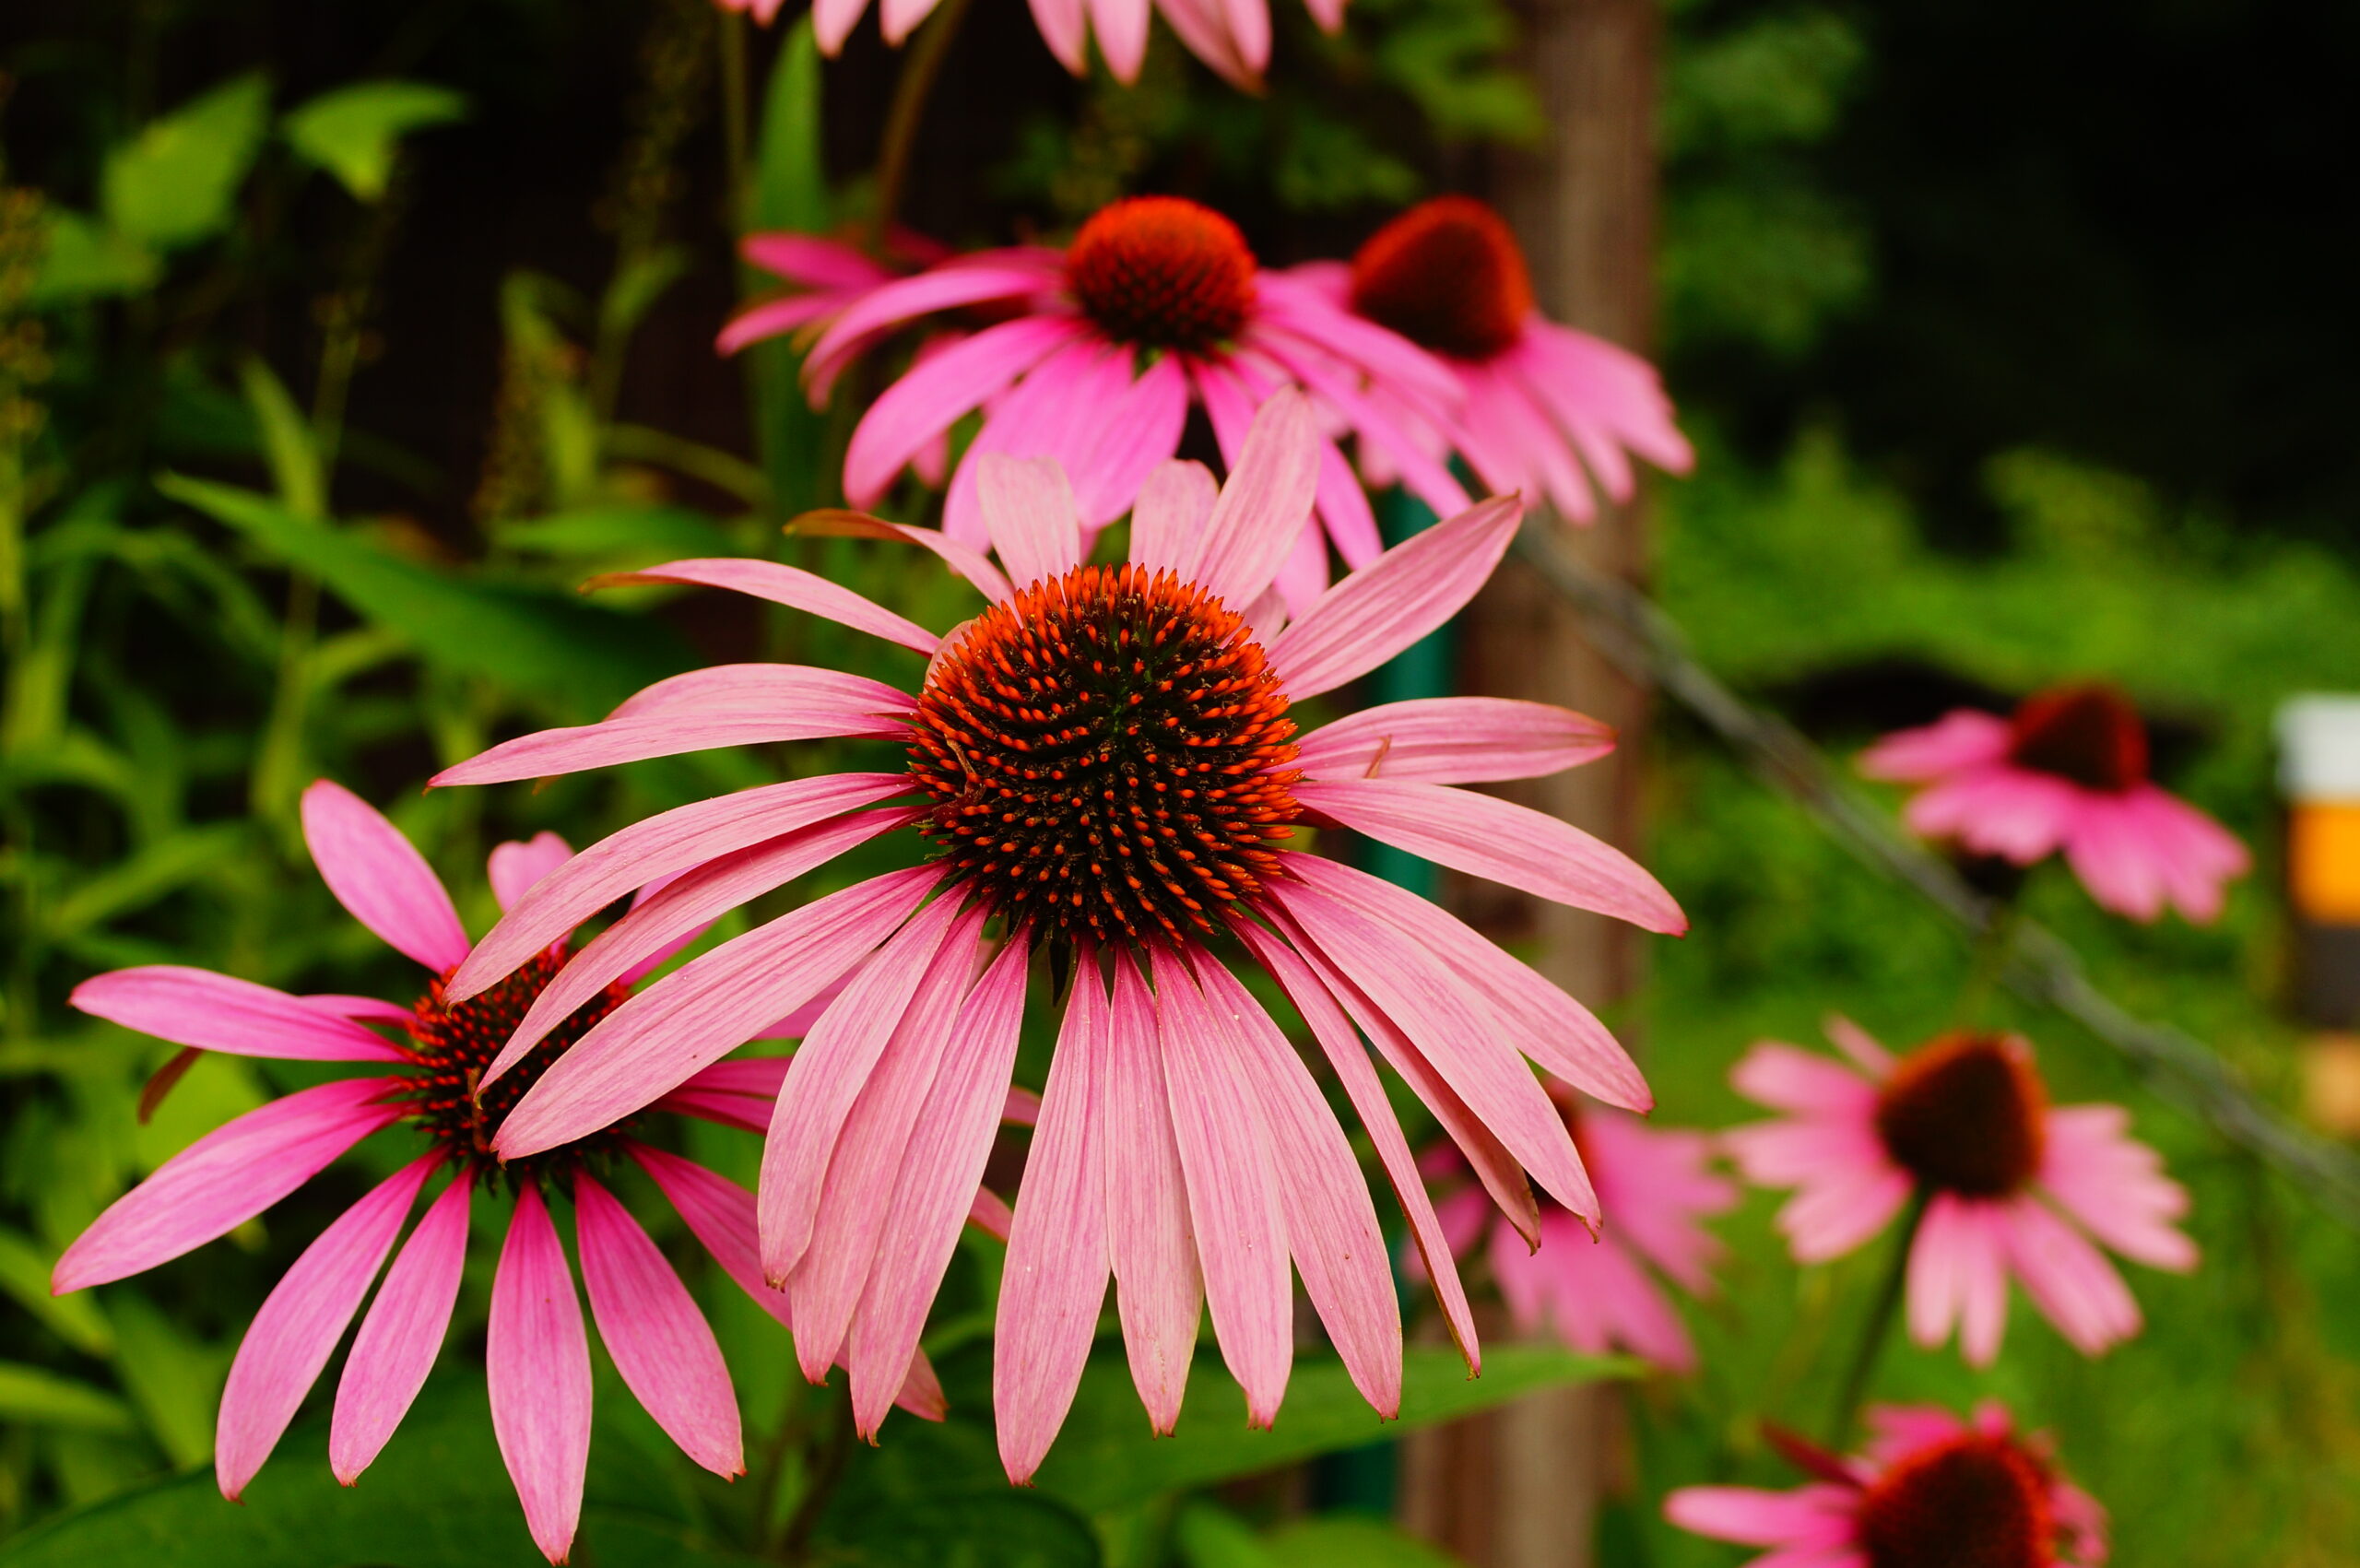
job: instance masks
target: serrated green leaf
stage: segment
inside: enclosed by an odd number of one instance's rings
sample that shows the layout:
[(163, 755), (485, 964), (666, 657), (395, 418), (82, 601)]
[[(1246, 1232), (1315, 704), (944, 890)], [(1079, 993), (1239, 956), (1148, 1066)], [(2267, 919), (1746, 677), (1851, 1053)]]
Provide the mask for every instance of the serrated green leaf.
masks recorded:
[(31, 305), (41, 307), (143, 291), (153, 285), (161, 273), (161, 259), (136, 241), (112, 231), (82, 214), (53, 206), (48, 210), (41, 265), (29, 296)]
[(109, 153), (101, 175), (101, 206), (110, 228), (131, 241), (170, 250), (206, 239), (226, 226), (240, 186), (261, 143), (266, 124), (269, 92), (267, 79), (257, 74), (242, 77), (210, 90), (146, 126), (136, 137)]
[(50, 1280), (56, 1256), (17, 1231), (0, 1227), (0, 1289), (76, 1349), (95, 1356), (108, 1355), (112, 1346), (112, 1331), (88, 1291), (61, 1296), (51, 1294)]
[(136, 1424), (129, 1409), (114, 1396), (37, 1366), (0, 1362), (0, 1421), (85, 1432), (117, 1433), (135, 1432)]
[(1061, 1433), (1035, 1479), (1039, 1490), (1092, 1514), (1145, 1501), (1160, 1493), (1198, 1488), (1474, 1413), (1540, 1390), (1630, 1374), (1635, 1364), (1540, 1347), (1502, 1345), (1485, 1350), (1483, 1375), (1470, 1380), (1455, 1350), (1418, 1347), (1407, 1350), (1400, 1420), (1381, 1423), (1336, 1360), (1298, 1362), (1274, 1428), (1264, 1432), (1247, 1429), (1243, 1394), (1211, 1357), (1197, 1367), (1178, 1430), (1166, 1439), (1152, 1436), (1120, 1354), (1094, 1354)]
[(401, 137), (416, 130), (465, 118), (466, 99), (443, 87), (397, 80), (358, 83), (320, 95), (282, 117), (280, 132), (298, 156), (335, 176), (358, 199), (373, 202), (384, 193)]

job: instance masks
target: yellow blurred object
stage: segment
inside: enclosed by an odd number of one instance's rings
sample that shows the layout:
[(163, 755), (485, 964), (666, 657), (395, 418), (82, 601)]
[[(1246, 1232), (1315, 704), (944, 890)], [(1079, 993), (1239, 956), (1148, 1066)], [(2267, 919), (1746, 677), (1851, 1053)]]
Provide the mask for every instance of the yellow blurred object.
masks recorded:
[(2312, 1039), (2304, 1054), (2305, 1099), (2310, 1121), (2323, 1131), (2343, 1138), (2360, 1138), (2360, 1038), (2346, 1034), (2327, 1034)]
[(2291, 814), (2288, 855), (2290, 891), (2296, 912), (2307, 920), (2333, 925), (2360, 925), (2360, 802), (2297, 802)]

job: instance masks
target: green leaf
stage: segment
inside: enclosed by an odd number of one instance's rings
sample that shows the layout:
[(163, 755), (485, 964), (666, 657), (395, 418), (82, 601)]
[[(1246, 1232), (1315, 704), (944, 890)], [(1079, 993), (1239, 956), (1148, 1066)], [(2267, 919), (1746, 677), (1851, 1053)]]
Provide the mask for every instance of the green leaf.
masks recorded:
[(1146, 1500), (1159, 1493), (1197, 1488), (1476, 1413), (1538, 1390), (1630, 1374), (1634, 1363), (1539, 1347), (1502, 1346), (1486, 1349), (1482, 1376), (1469, 1380), (1455, 1350), (1413, 1347), (1406, 1351), (1404, 1392), (1399, 1421), (1381, 1423), (1336, 1360), (1298, 1362), (1274, 1428), (1265, 1432), (1247, 1429), (1243, 1394), (1211, 1357), (1198, 1365), (1178, 1430), (1166, 1439), (1152, 1436), (1120, 1354), (1095, 1354), (1061, 1433), (1036, 1478), (1039, 1489), (1091, 1515)]
[(825, 1543), (849, 1551), (858, 1562), (883, 1568), (1097, 1568), (1102, 1560), (1097, 1539), (1086, 1521), (1052, 1500), (1002, 1486), (999, 1491), (897, 1500), (890, 1509), (865, 1509), (835, 1524)]
[[(88, 1568), (94, 1563), (170, 1562), (177, 1568), (464, 1568), (540, 1562), (492, 1436), (479, 1379), (455, 1379), (429, 1385), (378, 1462), (352, 1490), (337, 1486), (325, 1463), (325, 1421), (298, 1425), (236, 1506), (222, 1499), (208, 1468), (126, 1492), (47, 1524), (0, 1548), (0, 1568)], [(702, 1539), (690, 1523), (650, 1507), (649, 1472), (663, 1464), (602, 1427), (593, 1439), (593, 1461), (574, 1561), (605, 1568), (753, 1568), (757, 1561)]]
[(113, 1341), (112, 1331), (88, 1291), (59, 1297), (51, 1293), (50, 1281), (56, 1256), (17, 1231), (0, 1227), (0, 1289), (76, 1349), (97, 1357), (110, 1353)]
[(1458, 1559), (1378, 1519), (1343, 1515), (1301, 1519), (1274, 1531), (1266, 1539), (1270, 1559), (1290, 1568), (1458, 1568)]
[(0, 1362), (0, 1421), (88, 1432), (125, 1433), (136, 1430), (130, 1409), (113, 1396), (41, 1368), (12, 1362)]
[(1175, 1543), (1186, 1568), (1280, 1568), (1281, 1560), (1274, 1556), (1268, 1545), (1245, 1522), (1226, 1509), (1200, 1500), (1193, 1500), (1179, 1512), (1174, 1526)]
[(319, 518), (326, 515), (326, 486), (312, 429), (280, 380), (258, 356), (247, 356), (239, 365), (242, 386), (263, 438), (263, 450), (282, 501), (298, 515)]
[(161, 260), (140, 242), (108, 230), (88, 218), (65, 208), (49, 208), (41, 265), (29, 296), (30, 304), (39, 307), (139, 292), (152, 286), (161, 273)]
[(738, 553), (738, 546), (726, 530), (702, 513), (676, 507), (619, 505), (590, 508), (537, 518), (496, 523), (492, 529), (500, 544), (517, 551), (571, 558), (610, 559), (618, 555), (643, 552), (642, 566), (664, 560)]
[(794, 25), (778, 53), (767, 88), (756, 158), (756, 184), (749, 218), (749, 230), (824, 230), (829, 221), (829, 202), (821, 145), (821, 77), (820, 56), (810, 18), (807, 15)]
[(278, 504), (252, 491), (167, 474), (157, 478), (159, 490), (240, 531), (268, 552), (312, 573), (361, 614), (407, 636), (424, 660), (457, 673), (490, 676), (514, 689), (542, 695), (572, 711), (602, 713), (640, 688), (689, 667), (692, 655), (677, 636), (660, 624), (545, 590), (454, 576), (389, 553), (361, 537), (296, 516)]
[(148, 125), (136, 138), (109, 153), (101, 175), (101, 205), (108, 223), (119, 235), (167, 250), (206, 239), (227, 225), (238, 190), (259, 147), (266, 125), (269, 88), (266, 78), (256, 73), (227, 82)]
[(192, 829), (165, 837), (77, 879), (69, 892), (45, 911), (44, 932), (51, 940), (64, 940), (84, 933), (117, 916), (138, 911), (196, 879), (252, 844), (244, 822), (225, 822)]
[(400, 139), (414, 130), (463, 119), (466, 105), (461, 94), (438, 86), (396, 80), (356, 83), (316, 97), (282, 117), (281, 134), (299, 157), (336, 176), (357, 199), (377, 200), (385, 190)]
[(192, 1465), (211, 1457), (215, 1431), (215, 1407), (227, 1372), (227, 1349), (197, 1343), (143, 1296), (123, 1290), (110, 1295), (110, 1308), (116, 1330), (115, 1365), (148, 1428), (168, 1456), (177, 1465)]

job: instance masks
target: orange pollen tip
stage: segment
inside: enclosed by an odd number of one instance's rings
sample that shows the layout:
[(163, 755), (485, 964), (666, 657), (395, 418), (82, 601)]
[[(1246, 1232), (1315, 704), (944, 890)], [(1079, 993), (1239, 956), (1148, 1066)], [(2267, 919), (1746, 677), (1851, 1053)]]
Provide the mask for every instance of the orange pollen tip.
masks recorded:
[(2045, 1150), (2047, 1094), (2024, 1044), (2012, 1037), (1960, 1031), (1940, 1037), (1905, 1056), (1882, 1088), (1874, 1122), (1888, 1154), (1926, 1189), (1982, 1197), (2002, 1197), (2019, 1191), (2037, 1173)]
[(1858, 1506), (1858, 1535), (1869, 1568), (2053, 1568), (2057, 1528), (2049, 1500), (2049, 1477), (2042, 1461), (2011, 1438), (1968, 1433), (1924, 1450), (1897, 1464), (1866, 1489)]
[(2118, 794), (2131, 789), (2147, 779), (2149, 760), (2146, 733), (2135, 708), (2117, 690), (2100, 683), (2048, 689), (2026, 700), (2012, 716), (2011, 759), (2020, 766), (2059, 776), (2094, 790)]
[(1516, 344), (1535, 306), (1526, 261), (1507, 224), (1491, 206), (1472, 197), (1447, 195), (1421, 204), (1388, 223), (1363, 245), (1352, 265), (1351, 305), (1355, 312), (1431, 350), (1467, 360), (1485, 360)]
[(1257, 301), (1257, 260), (1234, 222), (1212, 209), (1180, 197), (1143, 196), (1120, 200), (1102, 209), (1084, 224), (1067, 253), (1067, 286), (1087, 313), (1115, 340), (1139, 346), (1199, 354), (1234, 338), (1245, 328)]

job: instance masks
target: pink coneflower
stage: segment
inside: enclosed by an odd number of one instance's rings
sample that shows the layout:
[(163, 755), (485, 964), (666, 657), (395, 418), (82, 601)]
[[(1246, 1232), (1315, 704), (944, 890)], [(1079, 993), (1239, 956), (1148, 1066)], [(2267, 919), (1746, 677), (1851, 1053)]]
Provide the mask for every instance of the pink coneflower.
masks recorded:
[(1861, 755), (1860, 766), (1870, 777), (1929, 785), (1908, 803), (1905, 819), (1914, 831), (2026, 867), (2059, 850), (2099, 905), (2140, 921), (2154, 921), (2168, 902), (2190, 921), (2207, 922), (2219, 915), (2226, 882), (2249, 869), (2247, 849), (2214, 819), (2150, 782), (2146, 735), (2135, 709), (2110, 687), (2083, 685), (2051, 689), (2028, 698), (2009, 720), (1974, 710), (1957, 710), (1933, 725), (1888, 736)]
[[(1669, 472), (1686, 473), (1694, 459), (1652, 366), (1609, 341), (1551, 322), (1536, 309), (1524, 256), (1505, 221), (1484, 203), (1465, 195), (1445, 195), (1421, 204), (1388, 223), (1366, 242), (1351, 264), (1319, 263), (1292, 269), (1292, 274), (1339, 305), (1410, 340), (1440, 359), (1463, 384), (1464, 399), (1446, 418), (1393, 400), (1383, 387), (1371, 395), (1424, 451), (1439, 456), (1457, 452), (1493, 491), (1545, 495), (1562, 516), (1587, 524), (1598, 514), (1594, 486), (1619, 503), (1634, 494), (1634, 477), (1627, 454), (1635, 454)], [(1391, 482), (1398, 471), (1392, 449), (1363, 442), (1362, 465), (1376, 483)]]
[[(1437, 1220), (1454, 1252), (1463, 1255), (1486, 1237), (1490, 1272), (1521, 1333), (1552, 1332), (1571, 1349), (1593, 1355), (1624, 1349), (1670, 1371), (1693, 1371), (1695, 1352), (1677, 1311), (1649, 1269), (1659, 1271), (1694, 1296), (1712, 1292), (1710, 1268), (1722, 1248), (1700, 1220), (1734, 1206), (1735, 1185), (1711, 1170), (1712, 1142), (1703, 1132), (1654, 1128), (1635, 1116), (1576, 1105), (1561, 1091), (1558, 1099), (1597, 1195), (1603, 1223), (1597, 1234), (1579, 1217), (1553, 1204), (1527, 1214), (1522, 1228), (1500, 1215), (1486, 1193), (1472, 1182), (1436, 1202)], [(1432, 1178), (1469, 1177), (1468, 1163), (1454, 1145), (1429, 1149), (1421, 1167)], [(1411, 1254), (1402, 1260), (1411, 1278), (1422, 1278), (1422, 1263)], [(1536, 1231), (1540, 1241), (1537, 1251), (1525, 1238)]]
[[(953, 540), (980, 548), (987, 545), (975, 484), (985, 454), (1055, 459), (1076, 494), (1086, 539), (1131, 508), (1146, 475), (1178, 451), (1190, 407), (1204, 408), (1225, 463), (1235, 465), (1255, 409), (1280, 387), (1306, 390), (1369, 451), (1386, 453), (1410, 487), (1445, 516), (1466, 508), (1468, 497), (1436, 455), (1401, 429), (1386, 405), (1402, 406), (1441, 421), (1461, 394), (1455, 375), (1399, 336), (1341, 310), (1301, 280), (1259, 269), (1239, 230), (1225, 217), (1187, 200), (1150, 196), (1117, 201), (1093, 216), (1065, 250), (1032, 246), (981, 253), (880, 287), (836, 317), (808, 357), (806, 375), (821, 385), (883, 333), (942, 312), (983, 307), (1011, 315), (910, 369), (865, 415), (848, 444), (843, 489), (854, 507), (871, 507), (918, 453), (975, 408), (987, 413), (946, 495), (944, 528)], [(1347, 567), (1364, 567), (1382, 548), (1372, 511), (1356, 477), (1331, 441), (1317, 447), (1316, 513)], [(1299, 614), (1328, 581), (1319, 532), (1306, 530), (1273, 581), (1289, 607)]]
[[(1225, 489), (1197, 464), (1166, 464), (1142, 485), (1127, 565), (1082, 566), (1083, 517), (1055, 463), (996, 456), (980, 466), (982, 512), (1000, 564), (937, 532), (867, 520), (845, 525), (931, 548), (991, 601), (947, 640), (807, 572), (752, 560), (676, 562), (636, 577), (727, 587), (824, 615), (929, 655), (920, 695), (826, 670), (768, 665), (708, 669), (650, 688), (601, 725), (523, 737), (445, 772), (438, 784), (513, 781), (720, 745), (837, 735), (902, 741), (906, 768), (778, 784), (665, 813), (596, 845), (536, 887), (454, 979), (472, 996), (620, 893), (693, 867), (575, 958), (485, 1077), (488, 1083), (641, 949), (776, 884), (779, 865), (905, 828), (935, 846), (925, 864), (870, 878), (773, 921), (665, 977), (590, 1032), (523, 1097), (494, 1144), (521, 1159), (625, 1119), (858, 962), (803, 1043), (772, 1122), (760, 1189), (764, 1269), (791, 1297), (807, 1373), (845, 1344), (856, 1420), (869, 1430), (908, 1362), (989, 1145), (1033, 952), (1073, 979), (1014, 1216), (999, 1309), (995, 1397), (1004, 1464), (1021, 1480), (1043, 1458), (1074, 1392), (1111, 1273), (1138, 1387), (1159, 1431), (1176, 1421), (1203, 1303), (1257, 1426), (1276, 1416), (1292, 1360), (1290, 1256), (1358, 1387), (1387, 1415), (1399, 1400), (1399, 1315), (1373, 1207), (1347, 1140), (1298, 1055), (1229, 966), (1250, 953), (1291, 995), (1370, 1133), (1471, 1362), (1474, 1327), (1430, 1202), (1354, 1024), (1435, 1112), (1494, 1195), (1528, 1212), (1525, 1171), (1568, 1209), (1596, 1219), (1597, 1203), (1565, 1126), (1524, 1058), (1612, 1104), (1644, 1109), (1648, 1091), (1628, 1056), (1587, 1010), (1466, 925), (1379, 879), (1289, 847), (1296, 823), (1338, 824), (1470, 873), (1666, 932), (1683, 927), (1676, 904), (1640, 867), (1561, 821), (1453, 784), (1549, 773), (1603, 754), (1611, 737), (1581, 715), (1525, 702), (1446, 698), (1374, 708), (1297, 738), (1291, 704), (1359, 677), (1442, 623), (1472, 595), (1505, 550), (1521, 509), (1509, 498), (1456, 515), (1342, 581), (1289, 625), (1265, 592), (1309, 522), (1320, 448), (1305, 401), (1286, 392), (1259, 412)], [(977, 945), (988, 922), (1005, 933), (986, 968)]]
[(1956, 1324), (1968, 1362), (1988, 1365), (2000, 1347), (2012, 1275), (2073, 1346), (2094, 1355), (2140, 1330), (2138, 1305), (2098, 1245), (2154, 1267), (2185, 1272), (2197, 1263), (2196, 1246), (2172, 1224), (2187, 1210), (2186, 1192), (2164, 1173), (2159, 1155), (2128, 1135), (2128, 1111), (2111, 1104), (2051, 1107), (2027, 1043), (2017, 1035), (1949, 1033), (1896, 1059), (1847, 1020), (1830, 1020), (1827, 1030), (1853, 1067), (1783, 1043), (1758, 1043), (1734, 1069), (1731, 1081), (1743, 1095), (1788, 1115), (1723, 1135), (1742, 1173), (1756, 1185), (1800, 1189), (1777, 1220), (1800, 1262), (1821, 1262), (1852, 1251), (1881, 1232), (1917, 1196), (1925, 1205), (1906, 1266), (1911, 1336), (1923, 1346), (1941, 1345)]
[[(489, 1142), (499, 1118), (572, 1043), (624, 1003), (632, 980), (671, 954), (667, 947), (626, 968), (556, 1021), (513, 1073), (478, 1095), (478, 1076), (568, 959), (561, 930), (498, 984), (458, 1000), (446, 984), (471, 949), (450, 897), (420, 855), (377, 812), (343, 787), (321, 780), (302, 798), (304, 834), (324, 880), (356, 920), (430, 972), (424, 993), (410, 1006), (346, 996), (296, 996), (207, 971), (163, 965), (117, 971), (83, 983), (71, 998), (80, 1010), (188, 1047), (261, 1057), (361, 1064), (375, 1070), (290, 1093), (205, 1136), (111, 1206), (62, 1256), (52, 1286), (61, 1293), (120, 1279), (185, 1254), (269, 1208), (371, 1134), (402, 1124), (424, 1135), (430, 1147), (324, 1230), (271, 1291), (239, 1348), (221, 1399), (215, 1448), (218, 1482), (233, 1502), (266, 1461), (368, 1295), (421, 1191), (439, 1168), (452, 1175), (399, 1251), (356, 1336), (336, 1396), (329, 1454), (337, 1479), (352, 1485), (391, 1437), (435, 1362), (458, 1292), (474, 1188), (507, 1189), (514, 1200), (491, 1291), (487, 1358), (493, 1427), (535, 1540), (553, 1562), (563, 1562), (578, 1521), (591, 1430), (591, 1368), (583, 1316), (547, 1199), (570, 1196), (593, 1318), (623, 1381), (690, 1459), (726, 1477), (743, 1473), (738, 1407), (712, 1330), (658, 1248), (599, 1178), (623, 1158), (643, 1169), (727, 1275), (784, 1324), (787, 1303), (760, 1279), (753, 1197), (732, 1181), (609, 1126), (502, 1164)], [(727, 1064), (688, 1079), (657, 1108), (760, 1128), (785, 1067), (773, 1059)], [(505, 907), (571, 856), (563, 841), (546, 833), (492, 852), (490, 883)], [(929, 1369), (914, 1359), (901, 1398), (909, 1409), (938, 1419), (942, 1398)]]
[(1665, 1500), (1665, 1517), (1680, 1527), (1708, 1538), (1772, 1549), (1753, 1561), (1754, 1568), (2096, 1568), (2106, 1560), (2106, 1512), (2094, 1500), (2064, 1479), (2045, 1439), (2016, 1435), (2004, 1408), (1987, 1402), (1968, 1422), (1938, 1407), (1883, 1407), (1869, 1411), (1872, 1437), (1860, 1456), (1842, 1458), (1782, 1433), (1773, 1435), (1776, 1447), (1816, 1480), (1790, 1492), (1717, 1485), (1679, 1489)]

